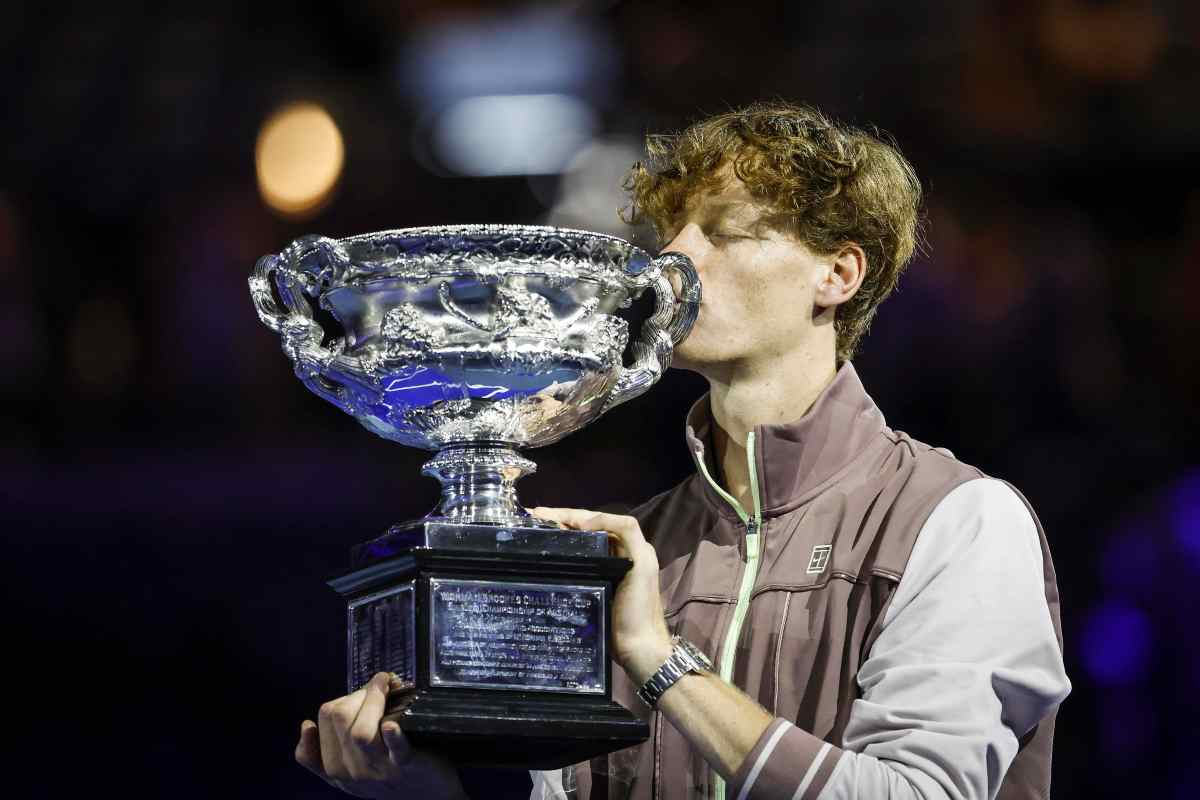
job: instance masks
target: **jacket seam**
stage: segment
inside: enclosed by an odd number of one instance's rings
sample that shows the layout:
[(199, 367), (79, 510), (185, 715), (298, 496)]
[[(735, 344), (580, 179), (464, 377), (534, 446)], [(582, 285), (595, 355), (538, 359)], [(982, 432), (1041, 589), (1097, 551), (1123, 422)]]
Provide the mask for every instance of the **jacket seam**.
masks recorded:
[(736, 598), (724, 596), (704, 595), (690, 596), (679, 605), (679, 606), (664, 612), (664, 617), (672, 617), (678, 614), (688, 605), (694, 602), (710, 603), (715, 604), (728, 604), (736, 602)]
[(776, 641), (773, 669), (773, 696), (772, 713), (778, 717), (779, 697), (780, 665), (781, 650), (787, 623), (793, 593), (788, 593), (785, 598), (778, 635)]
[[(861, 574), (842, 571), (835, 571), (827, 578), (819, 583), (807, 584), (774, 583), (762, 585), (754, 589), (749, 597), (751, 601), (760, 595), (775, 591), (794, 593), (824, 589), (836, 579), (856, 584), (865, 585), (873, 578), (882, 578), (898, 583), (902, 577), (902, 573), (880, 568), (873, 568)], [(690, 604), (696, 602), (723, 605), (730, 605), (736, 603), (736, 598), (725, 596), (702, 595), (689, 597), (678, 606), (663, 613), (665, 618), (675, 617)]]
[(652, 799), (659, 797), (659, 787), (661, 779), (662, 722), (662, 712), (655, 712), (654, 741), (654, 771), (651, 790)]
[(855, 584), (865, 585), (873, 578), (879, 577), (898, 583), (903, 574), (879, 568), (873, 568), (861, 574), (839, 571), (835, 571), (827, 578), (819, 583), (809, 584), (774, 583), (764, 585), (757, 588), (751, 595), (751, 599), (761, 594), (773, 591), (797, 592), (818, 590), (828, 587), (835, 579)]
[[(880, 608), (877, 615), (865, 634), (859, 663), (855, 669), (860, 669), (872, 650), (880, 632), (882, 623), (886, 619), (896, 592), (891, 592)], [(917, 533), (912, 539), (905, 556), (905, 564), (907, 565), (920, 534), (932, 514), (950, 492), (956, 488), (972, 480), (990, 477), (980, 469), (971, 465), (963, 465), (976, 473), (977, 477), (955, 482), (951, 488), (942, 493), (938, 499), (927, 510), (916, 527)], [(938, 453), (944, 457), (949, 458), (942, 453)], [(932, 448), (933, 452), (938, 452)]]

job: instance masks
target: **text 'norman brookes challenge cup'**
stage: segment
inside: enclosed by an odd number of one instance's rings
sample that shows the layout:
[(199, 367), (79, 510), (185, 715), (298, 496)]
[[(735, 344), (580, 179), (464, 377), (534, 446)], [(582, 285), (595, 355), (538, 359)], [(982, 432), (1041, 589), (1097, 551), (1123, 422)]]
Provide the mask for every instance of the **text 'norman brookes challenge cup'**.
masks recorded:
[[(698, 312), (702, 289), (689, 258), (674, 252), (655, 257), (617, 237), (541, 226), (461, 225), (392, 230), (337, 240), (311, 235), (259, 260), (250, 279), (251, 296), (262, 322), (281, 334), (283, 348), (305, 385), (383, 438), (438, 452), (422, 471), (442, 483), (442, 500), (434, 512), (351, 549), (351, 569), (329, 581), (347, 599), (347, 686), (353, 692), (380, 669), (398, 674), (407, 689), (390, 695), (388, 710), (415, 743), (440, 749), (460, 762), (551, 769), (644, 741), (647, 726), (613, 701), (609, 648), (612, 594), (631, 562), (610, 557), (605, 533), (562, 530), (556, 523), (533, 518), (516, 500), (515, 481), (536, 469), (518, 450), (550, 444), (649, 389), (669, 366), (673, 347), (689, 333)], [(633, 365), (623, 366), (628, 324), (614, 314), (647, 289), (655, 291), (656, 307), (632, 346)], [(677, 298), (665, 273), (674, 271), (681, 286)]]

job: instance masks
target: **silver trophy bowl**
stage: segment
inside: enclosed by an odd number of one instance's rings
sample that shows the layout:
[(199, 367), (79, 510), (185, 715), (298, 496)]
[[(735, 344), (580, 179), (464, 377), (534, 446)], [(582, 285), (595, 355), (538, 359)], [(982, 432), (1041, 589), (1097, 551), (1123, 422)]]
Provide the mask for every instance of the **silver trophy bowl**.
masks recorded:
[[(688, 334), (696, 318), (702, 289), (691, 261), (679, 252), (655, 257), (618, 237), (555, 227), (508, 225), (455, 225), (391, 230), (338, 239), (309, 235), (258, 261), (248, 283), (261, 322), (281, 335), (283, 349), (306, 387), (351, 415), (373, 433), (402, 444), (437, 451), (422, 471), (442, 483), (442, 503), (425, 521), (549, 528), (556, 524), (535, 519), (517, 502), (514, 481), (537, 468), (517, 451), (549, 444), (592, 422), (607, 411), (647, 391), (671, 364), (672, 348)], [(655, 291), (655, 310), (632, 345), (632, 365), (621, 360), (628, 340), (627, 322), (614, 314), (648, 289)], [(681, 290), (677, 297), (666, 273), (676, 272)]]

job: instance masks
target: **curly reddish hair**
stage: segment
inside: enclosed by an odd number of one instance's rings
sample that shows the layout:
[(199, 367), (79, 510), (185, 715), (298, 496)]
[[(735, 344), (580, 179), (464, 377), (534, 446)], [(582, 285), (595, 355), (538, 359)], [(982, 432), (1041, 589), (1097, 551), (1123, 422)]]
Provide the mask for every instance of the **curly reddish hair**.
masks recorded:
[(756, 103), (694, 122), (679, 134), (647, 136), (648, 163), (635, 163), (623, 182), (631, 201), (621, 216), (629, 224), (651, 223), (661, 239), (692, 193), (719, 188), (727, 165), (768, 210), (763, 222), (793, 235), (819, 255), (832, 255), (848, 242), (857, 243), (867, 256), (867, 271), (859, 290), (834, 312), (838, 364), (853, 357), (880, 303), (890, 294), (921, 241), (921, 185), (912, 166), (899, 151), (893, 139), (875, 129), (871, 133), (834, 121), (812, 106), (779, 101)]

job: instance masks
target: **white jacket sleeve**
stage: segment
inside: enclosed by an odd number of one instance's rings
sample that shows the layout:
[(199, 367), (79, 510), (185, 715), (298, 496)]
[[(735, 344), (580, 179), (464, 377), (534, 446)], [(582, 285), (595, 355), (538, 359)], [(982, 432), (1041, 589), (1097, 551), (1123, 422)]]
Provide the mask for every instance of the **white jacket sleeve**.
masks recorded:
[(568, 796), (563, 786), (563, 769), (554, 770), (529, 770), (533, 783), (530, 800), (568, 800)]
[(962, 484), (944, 497), (923, 526), (877, 638), (856, 678), (863, 694), (852, 706), (842, 745), (845, 751), (819, 794), (819, 800), (853, 800), (867, 798), (950, 798), (954, 800), (992, 800), (1018, 750), (1018, 739), (1061, 703), (1071, 689), (1044, 594), (1042, 553), (1035, 523), (1021, 499), (1002, 481), (982, 477)]

